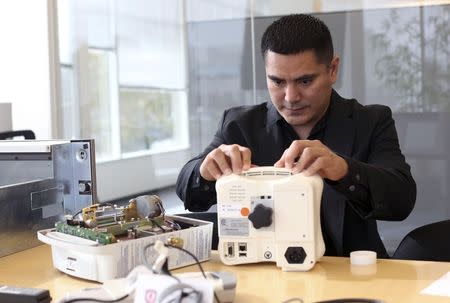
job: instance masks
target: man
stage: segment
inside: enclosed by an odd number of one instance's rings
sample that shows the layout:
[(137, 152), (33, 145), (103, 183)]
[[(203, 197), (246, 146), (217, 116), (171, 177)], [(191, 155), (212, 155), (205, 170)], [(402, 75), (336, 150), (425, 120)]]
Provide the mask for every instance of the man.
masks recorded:
[(209, 146), (198, 156), (188, 162), (181, 171), (177, 183), (177, 193), (184, 202), (186, 208), (192, 211), (204, 211), (216, 202), (215, 181), (222, 176), (247, 170), (253, 165), (285, 167), (291, 169), (294, 173), (303, 172), (308, 175), (319, 174), (325, 180), (321, 209), (321, 222), (327, 255), (348, 256), (351, 251), (364, 249), (376, 251), (379, 257), (389, 257), (377, 231), (376, 220), (403, 220), (409, 215), (415, 203), (416, 186), (404, 157), (399, 148), (398, 139), (391, 112), (388, 107), (380, 105), (363, 106), (353, 99), (343, 99), (332, 88), (338, 75), (339, 57), (334, 55), (331, 35), (325, 24), (315, 17), (300, 14), (282, 17), (267, 28), (262, 38), (261, 48), (265, 63), (268, 88), (272, 102), (251, 106), (243, 106), (226, 110), (218, 130)]

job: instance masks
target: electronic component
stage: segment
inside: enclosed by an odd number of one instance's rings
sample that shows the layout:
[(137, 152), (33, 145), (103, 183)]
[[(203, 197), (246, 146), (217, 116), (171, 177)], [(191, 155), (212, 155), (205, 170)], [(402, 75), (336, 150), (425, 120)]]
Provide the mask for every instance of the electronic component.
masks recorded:
[(223, 263), (229, 265), (269, 261), (274, 262), (285, 271), (298, 270), (303, 271), (311, 269), (319, 258), (323, 256), (325, 249), (320, 222), (320, 206), (323, 187), (323, 180), (318, 176), (307, 177), (301, 173), (293, 175), (290, 170), (284, 168), (264, 167), (255, 167), (239, 175), (233, 174), (218, 179), (216, 183), (218, 218), (219, 244), (218, 248), (220, 257)]
[(109, 224), (113, 224), (117, 222), (128, 222), (140, 219), (141, 218), (156, 218), (164, 215), (164, 209), (161, 201), (157, 195), (144, 195), (131, 199), (128, 205), (124, 206), (120, 206), (107, 204), (95, 204), (82, 209), (82, 216), (84, 224), (88, 227), (104, 226)]
[(166, 221), (164, 216), (165, 212), (161, 201), (158, 196), (151, 195), (132, 198), (127, 206), (120, 206), (108, 204), (96, 204), (86, 207), (81, 210), (81, 219), (77, 218), (78, 214), (74, 216), (68, 216), (66, 222), (56, 222), (55, 227), (56, 231), (63, 233), (94, 241), (103, 245), (115, 243), (120, 240), (135, 239), (141, 237), (154, 235), (179, 229), (179, 226), (170, 221)]
[(78, 226), (74, 226), (70, 225), (65, 222), (56, 222), (55, 227), (56, 231), (59, 232), (79, 237), (86, 239), (92, 240), (104, 245), (113, 243), (117, 242), (117, 241), (114, 235), (98, 231), (94, 229), (89, 228), (85, 228)]

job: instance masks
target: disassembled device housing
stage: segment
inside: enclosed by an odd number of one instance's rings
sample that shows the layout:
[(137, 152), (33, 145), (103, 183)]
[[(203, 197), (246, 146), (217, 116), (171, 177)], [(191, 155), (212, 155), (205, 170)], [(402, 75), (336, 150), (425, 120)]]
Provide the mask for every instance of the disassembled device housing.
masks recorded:
[(249, 170), (240, 175), (234, 174), (220, 178), (216, 183), (219, 243), (218, 248), (220, 257), (223, 263), (230, 265), (259, 262), (274, 262), (285, 271), (305, 271), (312, 268), (325, 251), (320, 222), (320, 210), (323, 182), (319, 176), (306, 177), (302, 173), (292, 174), (290, 170), (284, 168), (264, 167), (257, 167)]
[[(122, 206), (103, 204), (95, 204), (84, 208), (73, 216), (67, 216), (65, 221), (56, 222), (54, 229), (43, 230), (38, 232), (38, 239), (52, 246), (53, 265), (58, 269), (68, 274), (82, 278), (101, 282), (126, 276), (132, 269), (139, 265), (155, 261), (159, 254), (154, 250), (145, 252), (144, 248), (158, 240), (189, 250), (202, 262), (210, 258), (212, 235), (212, 223), (176, 216), (166, 216), (160, 197), (153, 195), (144, 195), (130, 200), (128, 205)], [(196, 261), (188, 255), (178, 250), (171, 250), (168, 265), (169, 270), (192, 264)]]
[[(61, 223), (65, 228), (69, 228), (71, 232), (78, 229), (76, 236), (66, 233), (58, 232), (55, 228), (42, 230), (37, 233), (39, 240), (50, 245), (52, 249), (53, 266), (59, 270), (73, 276), (101, 282), (124, 277), (135, 267), (142, 264), (152, 264), (159, 255), (154, 249), (148, 249), (145, 253), (144, 248), (158, 240), (169, 244), (181, 246), (195, 255), (201, 262), (210, 259), (213, 223), (184, 217), (165, 215), (161, 215), (153, 218), (133, 220), (128, 222), (118, 221), (108, 226), (82, 227), (80, 222), (74, 224), (65, 222)], [(195, 263), (194, 258), (179, 250), (174, 249), (169, 251), (168, 269), (177, 268)], [(130, 228), (129, 222), (137, 222), (135, 226)], [(123, 209), (120, 207), (112, 207), (116, 210)], [(131, 201), (125, 208), (130, 208)], [(115, 227), (108, 230), (111, 225)], [(116, 243), (112, 241), (115, 237)], [(141, 224), (145, 221), (145, 226)]]
[[(57, 222), (54, 229), (43, 230), (38, 232), (38, 239), (52, 246), (53, 263), (56, 268), (68, 274), (87, 279), (101, 282), (126, 276), (136, 266), (155, 260), (158, 256), (155, 251), (149, 255), (143, 248), (158, 240), (173, 245), (187, 249), (196, 255), (198, 259), (204, 261), (209, 259), (212, 237), (212, 223), (175, 216), (166, 216), (163, 204), (157, 195), (144, 195), (131, 199), (126, 206), (120, 206), (108, 204), (95, 204), (84, 208), (74, 215), (66, 216), (66, 220)], [(168, 265), (169, 269), (190, 265), (196, 261), (188, 255), (184, 255), (177, 251), (170, 251), (171, 255)]]
[(53, 227), (56, 222), (63, 220), (65, 214), (74, 214), (79, 210), (92, 204), (96, 199), (95, 152), (93, 140), (74, 140), (56, 141), (24, 140), (20, 141), (0, 141), (0, 244), (0, 257), (41, 244), (36, 238), (36, 232), (41, 229)]

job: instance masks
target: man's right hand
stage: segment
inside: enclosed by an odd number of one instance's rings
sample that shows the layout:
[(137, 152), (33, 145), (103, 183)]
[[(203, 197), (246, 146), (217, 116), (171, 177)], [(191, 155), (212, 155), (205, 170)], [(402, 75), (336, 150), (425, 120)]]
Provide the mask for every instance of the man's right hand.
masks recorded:
[(200, 167), (200, 174), (205, 180), (212, 181), (216, 180), (223, 175), (228, 175), (232, 173), (238, 174), (245, 170), (251, 169), (251, 150), (236, 144), (230, 145), (225, 145), (223, 144), (210, 152), (205, 158)]

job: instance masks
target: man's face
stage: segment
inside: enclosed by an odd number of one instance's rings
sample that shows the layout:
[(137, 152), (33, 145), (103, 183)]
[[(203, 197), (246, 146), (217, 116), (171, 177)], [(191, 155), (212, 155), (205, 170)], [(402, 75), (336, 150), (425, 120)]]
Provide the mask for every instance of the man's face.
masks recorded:
[(295, 128), (308, 127), (312, 128), (315, 124), (323, 115), (329, 105), (332, 87), (336, 80), (339, 61), (339, 57), (334, 57), (329, 65), (323, 63), (319, 63), (313, 50), (308, 50), (301, 53), (290, 55), (283, 55), (275, 53), (269, 50), (266, 55), (265, 62), (265, 66), (267, 78), (267, 84), (270, 96), (273, 103), (282, 117), (291, 125)]

